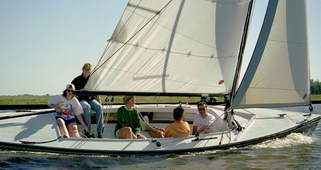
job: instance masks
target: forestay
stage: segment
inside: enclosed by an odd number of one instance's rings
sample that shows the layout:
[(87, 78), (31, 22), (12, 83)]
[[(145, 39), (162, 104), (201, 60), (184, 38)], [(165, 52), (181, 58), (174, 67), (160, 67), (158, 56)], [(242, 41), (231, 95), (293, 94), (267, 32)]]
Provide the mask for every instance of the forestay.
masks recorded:
[(207, 95), (216, 94), (226, 94), (230, 92), (234, 75), (245, 20), (248, 9), (249, 2), (244, 0), (135, 0), (130, 0), (110, 40), (102, 57), (97, 65), (84, 90), (103, 92), (142, 92), (186, 94), (203, 94)]
[(265, 18), (260, 35), (251, 60), (242, 82), (232, 104), (232, 108), (257, 107), (272, 107), (279, 106), (306, 105), (310, 102), (309, 70), (307, 44), (306, 11), (306, 5), (304, 0), (276, 0), (269, 2)]

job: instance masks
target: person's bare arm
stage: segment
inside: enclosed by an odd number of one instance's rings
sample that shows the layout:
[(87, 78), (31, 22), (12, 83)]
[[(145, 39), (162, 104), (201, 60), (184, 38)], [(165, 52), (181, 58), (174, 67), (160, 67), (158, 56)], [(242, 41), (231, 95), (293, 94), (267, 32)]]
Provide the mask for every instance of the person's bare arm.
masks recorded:
[(193, 126), (192, 136), (193, 134), (194, 136), (197, 132), (197, 126)]
[[(207, 128), (208, 130), (211, 124), (209, 123), (205, 125), (198, 130), (197, 131), (196, 133), (200, 133), (207, 130)], [(193, 128), (193, 130), (194, 130), (194, 129)]]
[(57, 106), (52, 104), (48, 104), (49, 107), (54, 108), (57, 113), (59, 113), (60, 112), (60, 108)]
[(81, 124), (82, 125), (84, 130), (88, 132), (89, 131), (88, 128), (84, 122), (84, 121), (81, 114), (77, 115), (76, 116), (78, 120)]

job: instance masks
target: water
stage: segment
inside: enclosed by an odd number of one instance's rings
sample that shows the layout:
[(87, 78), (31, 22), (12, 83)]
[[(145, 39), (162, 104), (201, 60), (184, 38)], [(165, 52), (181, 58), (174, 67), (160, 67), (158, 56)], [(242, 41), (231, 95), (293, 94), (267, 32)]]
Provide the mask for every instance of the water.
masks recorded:
[(239, 149), (232, 149), (226, 150), (184, 154), (174, 154), (158, 156), (129, 156), (119, 157), (97, 156), (87, 156), (71, 155), (51, 154), (24, 152), (0, 151), (0, 167), (14, 169), (39, 169), (43, 168), (56, 169), (89, 169), (94, 168), (103, 169), (107, 168), (114, 169), (156, 169), (160, 168), (171, 169), (254, 169), (321, 169), (321, 128), (319, 125), (314, 136), (309, 137), (299, 134), (292, 134), (283, 139), (279, 139), (268, 141), (264, 143)]
[(111, 157), (109, 156), (90, 156), (68, 155), (28, 152), (6, 151), (0, 151), (0, 169), (88, 169), (321, 169), (321, 125), (319, 124), (315, 132), (312, 136), (305, 136), (301, 134), (290, 134), (285, 138), (272, 140), (259, 144), (242, 148), (194, 153), (160, 155)]

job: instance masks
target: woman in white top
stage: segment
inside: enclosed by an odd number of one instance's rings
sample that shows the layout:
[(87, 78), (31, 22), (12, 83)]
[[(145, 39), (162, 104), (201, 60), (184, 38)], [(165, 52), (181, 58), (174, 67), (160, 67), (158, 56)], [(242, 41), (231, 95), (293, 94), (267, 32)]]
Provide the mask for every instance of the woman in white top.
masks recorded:
[(205, 134), (209, 133), (213, 133), (215, 130), (214, 125), (215, 117), (211, 114), (207, 113), (207, 104), (203, 102), (199, 102), (197, 106), (198, 108), (198, 113), (195, 114), (193, 124), (193, 130), (192, 135), (195, 135), (201, 133), (205, 133)]
[(75, 86), (72, 84), (68, 84), (62, 95), (58, 95), (51, 98), (48, 102), (48, 106), (55, 109), (56, 113), (55, 116), (60, 132), (63, 137), (71, 137), (80, 138), (80, 137), (77, 126), (77, 122), (75, 118), (75, 115), (83, 127), (85, 131), (89, 131), (86, 125), (83, 120), (82, 115), (83, 111), (81, 106), (78, 100), (73, 93), (74, 89), (75, 91)]

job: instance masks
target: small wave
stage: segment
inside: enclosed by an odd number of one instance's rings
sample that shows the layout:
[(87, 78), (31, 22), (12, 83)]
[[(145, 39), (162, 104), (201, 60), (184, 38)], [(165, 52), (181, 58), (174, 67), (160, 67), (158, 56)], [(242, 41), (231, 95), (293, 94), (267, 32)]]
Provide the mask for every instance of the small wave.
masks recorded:
[(314, 140), (312, 137), (303, 135), (304, 134), (298, 133), (292, 133), (283, 138), (279, 138), (271, 140), (266, 141), (262, 143), (252, 146), (253, 149), (270, 148), (275, 149), (280, 148), (291, 147), (306, 144), (310, 144), (314, 142)]

